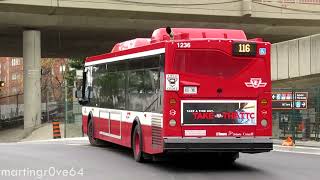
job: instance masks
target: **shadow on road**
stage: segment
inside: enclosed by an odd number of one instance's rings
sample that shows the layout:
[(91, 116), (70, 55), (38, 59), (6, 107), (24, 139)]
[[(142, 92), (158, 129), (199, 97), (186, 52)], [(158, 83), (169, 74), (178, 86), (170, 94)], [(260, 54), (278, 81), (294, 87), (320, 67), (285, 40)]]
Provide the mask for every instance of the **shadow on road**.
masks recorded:
[(252, 172), (256, 173), (260, 173), (264, 172), (259, 169), (239, 163), (235, 162), (236, 163), (229, 163), (217, 158), (211, 157), (202, 156), (190, 154), (184, 154), (184, 155), (189, 157), (183, 157), (179, 155), (178, 157), (174, 156), (172, 156), (168, 159), (164, 160), (166, 161), (150, 163), (151, 166), (162, 169), (167, 171), (182, 172), (245, 172), (247, 173)]
[[(209, 154), (203, 155), (187, 153), (182, 154), (171, 154), (165, 158), (159, 158), (155, 161), (148, 161), (144, 163), (144, 165), (166, 171), (171, 172), (231, 172), (255, 173), (253, 174), (259, 173), (264, 174), (263, 170), (237, 162), (233, 163), (227, 163), (220, 159), (215, 158), (213, 155), (211, 158)], [(127, 158), (134, 163), (136, 163), (133, 158), (132, 150), (128, 148), (114, 144), (109, 144), (106, 146), (98, 147), (105, 150), (111, 153), (115, 153), (111, 156), (119, 156)], [(241, 159), (241, 153), (240, 156)]]

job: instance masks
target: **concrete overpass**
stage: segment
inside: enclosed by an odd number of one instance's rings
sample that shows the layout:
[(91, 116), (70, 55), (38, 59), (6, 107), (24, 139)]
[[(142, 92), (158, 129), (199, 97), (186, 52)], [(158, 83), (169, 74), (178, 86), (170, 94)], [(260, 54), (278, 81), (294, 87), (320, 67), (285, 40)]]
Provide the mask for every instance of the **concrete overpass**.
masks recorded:
[(218, 0), (214, 1), (210, 0), (174, 0), (163, 2), (155, 0), (38, 0), (0, 0), (0, 56), (24, 56), (24, 75), (25, 129), (31, 129), (35, 125), (39, 124), (41, 115), (40, 108), (40, 57), (55, 57), (86, 56), (109, 51), (114, 43), (137, 37), (149, 37), (153, 29), (166, 26), (179, 27), (226, 28), (245, 30), (249, 38), (256, 37), (262, 37), (271, 42), (277, 42), (318, 33), (320, 32), (320, 0)]
[(187, 0), (183, 1), (177, 0), (166, 1), (150, 0), (43, 0), (0, 0), (0, 56), (22, 56), (22, 31), (26, 29), (36, 29), (41, 31), (42, 57), (83, 56), (104, 52), (117, 42), (136, 37), (149, 37), (153, 29), (166, 26), (183, 27), (224, 28), (243, 29), (251, 37), (260, 36), (271, 42), (277, 42), (318, 33), (320, 29), (320, 0), (217, 0)]

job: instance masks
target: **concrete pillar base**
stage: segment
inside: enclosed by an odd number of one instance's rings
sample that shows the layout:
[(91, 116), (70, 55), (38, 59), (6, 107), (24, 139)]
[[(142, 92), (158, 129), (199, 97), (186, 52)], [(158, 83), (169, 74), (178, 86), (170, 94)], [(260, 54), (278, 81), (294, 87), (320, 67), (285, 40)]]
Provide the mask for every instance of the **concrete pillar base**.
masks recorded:
[(41, 89), (40, 85), (41, 69), (41, 41), (40, 43), (41, 36), (40, 31), (32, 30), (27, 30), (23, 32), (23, 54), (24, 76), (24, 127), (26, 134), (33, 130), (35, 127), (41, 125)]

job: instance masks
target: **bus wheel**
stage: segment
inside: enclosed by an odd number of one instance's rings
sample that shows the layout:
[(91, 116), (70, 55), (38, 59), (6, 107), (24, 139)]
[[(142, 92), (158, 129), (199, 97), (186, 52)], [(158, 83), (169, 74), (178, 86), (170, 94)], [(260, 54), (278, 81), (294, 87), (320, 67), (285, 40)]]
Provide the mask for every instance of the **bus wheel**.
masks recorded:
[(228, 165), (234, 164), (237, 158), (238, 160), (239, 156), (239, 152), (232, 152), (230, 153), (225, 153), (222, 155), (222, 159), (225, 164)]
[(135, 161), (139, 162), (143, 162), (144, 161), (143, 154), (142, 150), (143, 150), (142, 136), (140, 126), (138, 125), (136, 125), (134, 129), (132, 140), (132, 143), (133, 153)]
[(89, 140), (90, 144), (94, 146), (102, 146), (106, 145), (106, 142), (103, 141), (99, 139), (94, 138), (94, 129), (92, 120), (89, 120), (88, 127), (88, 133), (87, 133)]

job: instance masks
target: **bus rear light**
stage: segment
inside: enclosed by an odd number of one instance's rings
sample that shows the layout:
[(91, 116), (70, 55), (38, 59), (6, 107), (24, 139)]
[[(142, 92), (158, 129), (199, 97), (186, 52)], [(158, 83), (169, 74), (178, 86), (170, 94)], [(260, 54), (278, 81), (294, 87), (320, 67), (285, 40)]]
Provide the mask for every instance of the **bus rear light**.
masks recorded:
[(266, 119), (262, 119), (261, 121), (261, 125), (264, 127), (265, 127), (269, 124), (268, 123)]
[(176, 99), (172, 98), (169, 100), (169, 104), (172, 106), (174, 106), (176, 103)]
[(172, 127), (176, 126), (176, 120), (172, 119), (169, 121), (169, 125)]
[(169, 113), (171, 116), (175, 116), (176, 114), (176, 110), (172, 109), (169, 111)]
[(260, 104), (264, 106), (266, 106), (268, 104), (268, 100), (264, 98), (262, 100), (261, 98)]
[(184, 86), (184, 94), (197, 94), (197, 86)]

